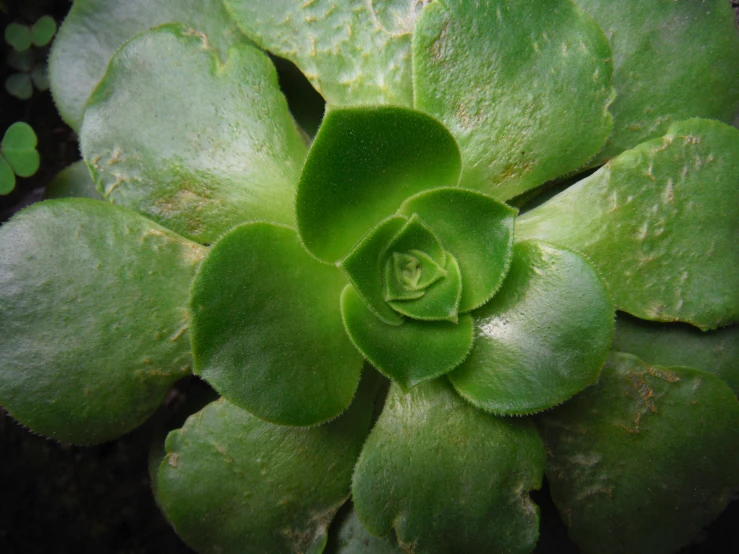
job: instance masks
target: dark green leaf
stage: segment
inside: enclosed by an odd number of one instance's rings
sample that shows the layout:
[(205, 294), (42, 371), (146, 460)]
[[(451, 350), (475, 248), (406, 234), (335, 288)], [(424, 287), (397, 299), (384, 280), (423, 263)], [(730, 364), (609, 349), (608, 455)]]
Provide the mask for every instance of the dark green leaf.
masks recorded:
[(607, 110), (614, 94), (610, 84), (612, 65), (608, 41), (594, 21), (568, 0), (554, 0), (543, 3), (526, 0), (460, 0), (453, 2), (433, 2), (424, 9), (418, 21), (413, 39), (415, 106), (439, 118), (459, 142), (464, 164), (461, 186), (486, 191), (498, 199), (505, 200), (580, 167), (598, 152), (612, 129), (612, 119)]
[(357, 516), (352, 504), (348, 502), (338, 513), (331, 525), (325, 554), (399, 554), (403, 552), (398, 545), (393, 533), (381, 538), (375, 537), (368, 532)]
[(367, 307), (350, 284), (344, 290), (341, 297), (342, 314), (347, 333), (358, 350), (384, 375), (394, 380), (405, 390), (409, 389), (419, 383), (442, 375), (460, 364), (472, 347), (473, 333), (472, 318), (468, 315), (461, 316), (457, 324), (447, 321), (417, 321), (408, 319), (401, 325), (389, 325), (377, 318)]
[(406, 224), (408, 220), (401, 216), (393, 216), (376, 226), (338, 265), (349, 279), (355, 290), (370, 311), (386, 323), (392, 325), (402, 324), (403, 318), (388, 305), (385, 298), (383, 274), (384, 270), (381, 256), (387, 249), (389, 243)]
[(596, 382), (610, 346), (613, 335), (614, 308), (606, 287), (593, 267), (581, 255), (536, 241), (516, 243), (511, 267), (500, 291), (488, 304), (473, 313), (476, 329), (475, 344), (468, 358), (449, 377), (458, 392), (476, 406), (499, 414), (528, 414), (560, 404), (587, 386)]
[(0, 355), (0, 402), (12, 415), (34, 431), (67, 442), (89, 444), (115, 438), (138, 426), (157, 408), (176, 380), (190, 372), (191, 360), (186, 309), (188, 289), (196, 267), (206, 251), (133, 212), (101, 202), (85, 199), (67, 199), (43, 202), (29, 207), (0, 228), (0, 301), (0, 335), (4, 338)]
[(31, 39), (34, 45), (38, 47), (43, 47), (50, 43), (57, 29), (56, 21), (49, 15), (44, 15), (36, 21), (30, 29)]
[(166, 23), (178, 22), (192, 26), (198, 31), (205, 33), (208, 43), (217, 49), (224, 61), (229, 48), (246, 40), (227, 15), (221, 0), (75, 0), (55, 39), (50, 56), (50, 76), (54, 98), (63, 119), (75, 130), (79, 130), (86, 101), (104, 74), (110, 60), (116, 50), (133, 36), (152, 27)]
[(84, 161), (81, 160), (72, 164), (57, 174), (44, 191), (44, 199), (80, 197), (102, 200), (102, 197), (97, 190), (93, 182), (88, 168)]
[(678, 366), (689, 367), (713, 373), (724, 380), (739, 397), (739, 324), (713, 331), (703, 332), (687, 324), (675, 323), (665, 324), (641, 320), (620, 312), (616, 321), (616, 331), (612, 348), (616, 351), (632, 353), (649, 364), (665, 366)]
[(462, 281), (462, 296), (459, 308), (460, 313), (467, 312), (487, 302), (499, 288), (508, 269), (513, 251), (513, 231), (515, 210), (480, 193), (462, 189), (442, 188), (420, 193), (406, 200), (398, 212), (407, 215), (417, 214), (439, 239), (445, 250), (453, 254), (459, 265)]
[(482, 412), (465, 403), (443, 379), (421, 385), (404, 395), (397, 386), (391, 388), (383, 412), (365, 444), (354, 474), (352, 493), (358, 517), (374, 535), (384, 536), (394, 527), (402, 550), (431, 553), (478, 554), (485, 552), (528, 553), (534, 548), (538, 534), (538, 509), (529, 498), (528, 491), (540, 488), (545, 458), (544, 448), (536, 431), (530, 421), (498, 418)]
[(641, 142), (664, 135), (671, 123), (691, 117), (705, 117), (731, 123), (737, 114), (739, 102), (739, 34), (735, 26), (735, 16), (726, 0), (679, 1), (659, 0), (628, 2), (609, 0), (576, 0), (600, 25), (610, 39), (613, 52), (613, 85), (618, 93), (611, 107), (615, 123), (614, 132), (596, 161), (603, 161), (637, 145)]
[(14, 73), (7, 77), (5, 81), (5, 89), (7, 93), (21, 100), (29, 100), (33, 95), (33, 84), (30, 76), (25, 73)]
[(666, 321), (683, 320), (706, 330), (739, 321), (739, 287), (733, 276), (739, 275), (739, 250), (736, 246), (739, 233), (739, 130), (715, 121), (692, 119), (672, 125), (665, 137), (644, 143), (614, 159), (601, 169), (539, 207), (519, 217), (516, 228), (517, 237), (549, 240), (584, 252), (602, 273), (608, 282), (618, 308), (644, 319)]
[(139, 35), (125, 45), (113, 58), (104, 79), (90, 98), (80, 133), (81, 150), (92, 171), (98, 189), (110, 201), (136, 210), (198, 242), (211, 242), (237, 224), (252, 220), (294, 224), (294, 196), (305, 148), (278, 87), (275, 69), (265, 54), (248, 45), (233, 46), (224, 64), (202, 34), (179, 25), (166, 25)]
[(270, 554), (322, 552), (327, 539), (327, 528), (335, 513), (348, 497), (353, 467), (369, 428), (373, 397), (367, 387), (361, 387), (357, 398), (347, 413), (331, 423), (310, 429), (300, 429), (278, 426), (262, 421), (223, 399), (210, 405), (189, 418), (182, 429), (170, 433), (166, 442), (167, 456), (158, 471), (158, 491), (161, 505), (175, 528), (185, 541), (202, 554), (239, 554), (250, 552)]
[(10, 45), (15, 51), (22, 52), (28, 49), (31, 45), (32, 39), (30, 30), (27, 26), (14, 22), (7, 24), (4, 33), (5, 42)]
[(32, 69), (34, 62), (34, 55), (32, 50), (27, 50), (20, 52), (11, 49), (6, 55), (6, 59), (8, 66), (18, 71), (27, 72)]
[(293, 229), (266, 223), (252, 223), (237, 227), (218, 241), (212, 248), (192, 286), (191, 301), (192, 334), (195, 371), (231, 402), (270, 422), (287, 425), (315, 425), (336, 417), (348, 406), (356, 390), (363, 361), (344, 332), (340, 312), (340, 293), (346, 282), (342, 274), (335, 267), (318, 262), (305, 251)]
[(331, 105), (386, 104), (412, 106), (411, 37), (416, 17), (422, 6), (417, 0), (375, 0), (368, 2), (309, 0), (226, 0), (225, 4), (241, 29), (263, 48), (294, 62)]
[(306, 160), (298, 189), (296, 209), (299, 233), (307, 248), (318, 258), (332, 263), (347, 255), (357, 242), (376, 225), (395, 212), (407, 197), (424, 190), (457, 184), (461, 166), (458, 147), (450, 134), (438, 121), (420, 112), (396, 107), (331, 109), (326, 116)]
[(610, 554), (671, 554), (695, 539), (701, 529), (723, 510), (739, 486), (739, 404), (729, 388), (714, 375), (690, 369), (651, 367), (632, 355), (615, 353), (609, 358), (598, 385), (585, 391), (563, 406), (540, 417), (550, 457), (547, 472), (553, 498), (570, 530), (570, 535), (585, 553)]

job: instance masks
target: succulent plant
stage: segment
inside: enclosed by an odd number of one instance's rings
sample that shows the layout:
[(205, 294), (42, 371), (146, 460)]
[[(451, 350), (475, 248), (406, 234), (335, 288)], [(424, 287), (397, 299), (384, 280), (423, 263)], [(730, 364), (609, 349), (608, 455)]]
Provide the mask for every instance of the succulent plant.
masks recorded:
[[(153, 484), (157, 501), (178, 534), (198, 552), (323, 552), (331, 532), (335, 552), (531, 552), (538, 541), (539, 510), (528, 494), (548, 478), (552, 498), (583, 552), (670, 553), (693, 541), (739, 490), (739, 249), (739, 130), (729, 126), (739, 106), (739, 40), (728, 3), (651, 0), (633, 4), (594, 0), (531, 2), (520, 0), (391, 0), (356, 3), (324, 0), (76, 1), (53, 43), (50, 66), (52, 91), (63, 118), (78, 132), (84, 162), (63, 175), (64, 195), (90, 196), (90, 179), (102, 198), (53, 199), (29, 207), (0, 228), (0, 402), (19, 422), (48, 437), (84, 445), (109, 440), (134, 429), (151, 415), (178, 379), (194, 372), (220, 397), (194, 413), (153, 452)], [(300, 106), (288, 104), (267, 51), (295, 63), (327, 101), (326, 112), (313, 139), (299, 127)], [(350, 497), (352, 508), (335, 516)]]

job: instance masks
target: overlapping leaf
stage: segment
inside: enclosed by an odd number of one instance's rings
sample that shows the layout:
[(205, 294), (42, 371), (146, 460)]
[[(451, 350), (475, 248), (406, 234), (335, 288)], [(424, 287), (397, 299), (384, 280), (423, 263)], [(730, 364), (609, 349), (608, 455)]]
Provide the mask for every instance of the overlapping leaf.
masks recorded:
[(289, 113), (285, 100), (279, 90), (275, 70), (266, 55), (251, 46), (238, 45), (229, 50), (228, 60), (223, 63), (205, 35), (184, 26), (168, 24), (135, 37), (114, 56), (105, 77), (89, 100), (80, 134), (81, 149), (101, 193), (109, 200), (140, 212), (193, 240), (209, 243), (235, 225), (251, 219), (293, 224), (294, 193), (306, 149)]
[(598, 385), (588, 389), (564, 406), (541, 416), (545, 440), (550, 457), (547, 472), (553, 498), (570, 530), (570, 535), (585, 553), (612, 554), (671, 554), (690, 542), (726, 505), (739, 486), (739, 404), (729, 388), (714, 375), (686, 368), (665, 368), (650, 366), (632, 355), (616, 353), (609, 358)]
[(244, 32), (263, 48), (295, 63), (331, 105), (386, 104), (412, 106), (411, 37), (417, 15), (424, 3), (417, 0), (374, 0), (370, 2), (353, 2), (347, 0), (224, 0), (228, 10)]
[(352, 471), (369, 428), (374, 388), (371, 384), (365, 384), (348, 412), (331, 423), (309, 429), (298, 429), (268, 424), (223, 399), (211, 404), (189, 418), (182, 429), (170, 433), (166, 442), (166, 457), (159, 467), (157, 491), (160, 503), (175, 528), (187, 543), (202, 553), (282, 552), (322, 552), (326, 543), (328, 525), (349, 494)]
[(167, 23), (182, 23), (193, 27), (207, 36), (208, 43), (217, 49), (224, 61), (229, 47), (246, 41), (226, 12), (221, 0), (127, 0), (123, 2), (116, 0), (76, 0), (72, 6), (54, 42), (50, 57), (50, 77), (54, 99), (62, 117), (73, 129), (79, 130), (86, 101), (104, 74), (111, 57), (118, 48), (135, 35), (155, 26)]
[(605, 276), (618, 308), (644, 319), (667, 321), (684, 320), (705, 330), (739, 321), (739, 288), (733, 276), (739, 275), (739, 251), (736, 247), (739, 230), (739, 189), (736, 185), (739, 172), (739, 130), (716, 121), (693, 119), (674, 124), (663, 138), (648, 141), (614, 159), (598, 171), (517, 220), (516, 237), (534, 237), (557, 242), (584, 252)]
[(300, 181), (296, 204), (298, 231), (307, 249), (318, 258), (328, 262), (335, 262), (348, 254), (356, 243), (376, 225), (396, 212), (404, 200), (416, 193), (433, 188), (457, 185), (461, 164), (458, 147), (449, 132), (435, 119), (418, 111), (395, 107), (334, 109), (327, 114), (306, 160)]
[(613, 96), (609, 78), (612, 72), (611, 53), (606, 37), (592, 19), (567, 0), (550, 1), (543, 4), (526, 0), (492, 0), (485, 2), (463, 0), (452, 2), (433, 2), (424, 9), (417, 23), (413, 41), (415, 107), (438, 117), (458, 140), (464, 163), (462, 186), (486, 191), (499, 199), (505, 200), (580, 167), (600, 150), (612, 128), (612, 119), (607, 110)]
[(603, 161), (637, 145), (641, 142), (663, 135), (672, 123), (691, 117), (706, 117), (730, 123), (736, 118), (739, 102), (739, 36), (730, 4), (724, 0), (685, 1), (655, 0), (636, 2), (621, 2), (610, 0), (575, 0), (578, 4), (594, 17), (609, 38), (613, 52), (613, 84), (617, 94), (611, 108), (614, 118), (614, 131), (597, 160)]
[(115, 438), (141, 424), (158, 407), (175, 381), (190, 372), (192, 366), (186, 309), (189, 283), (206, 250), (127, 210), (89, 199), (66, 199), (33, 205), (0, 228), (0, 292), (2, 349), (0, 353), (0, 402), (15, 418), (38, 433), (69, 442), (88, 444)]
[(563, 402), (597, 380), (613, 337), (613, 304), (605, 285), (592, 266), (582, 257), (572, 252), (535, 241), (516, 244), (511, 268), (499, 293), (486, 305), (473, 313), (475, 324), (475, 343), (466, 361), (449, 375), (457, 391), (477, 407), (499, 414), (525, 414), (543, 410)]
[(355, 470), (352, 491), (355, 508), (360, 519), (373, 534), (384, 536), (393, 528), (402, 549), (430, 553), (531, 552), (538, 536), (538, 510), (529, 497), (527, 492), (540, 486), (545, 455), (540, 439), (531, 423), (523, 420), (501, 419), (475, 409), (460, 398), (444, 379), (421, 384), (406, 395), (397, 387), (391, 388), (383, 412), (365, 444)]
[(612, 347), (616, 351), (631, 353), (648, 363), (663, 366), (680, 366), (689, 367), (713, 373), (721, 378), (731, 387), (735, 394), (739, 397), (739, 324), (712, 331), (703, 332), (689, 325), (680, 323), (660, 323), (641, 320), (620, 312), (616, 321), (616, 331)]
[(346, 335), (342, 324), (339, 299), (346, 281), (338, 269), (317, 261), (306, 252), (292, 229), (267, 223), (251, 223), (235, 228), (214, 245), (192, 286), (191, 305), (193, 351), (195, 362), (195, 371), (231, 402), (267, 421), (287, 425), (314, 425), (334, 418), (348, 406), (356, 390), (363, 360)]

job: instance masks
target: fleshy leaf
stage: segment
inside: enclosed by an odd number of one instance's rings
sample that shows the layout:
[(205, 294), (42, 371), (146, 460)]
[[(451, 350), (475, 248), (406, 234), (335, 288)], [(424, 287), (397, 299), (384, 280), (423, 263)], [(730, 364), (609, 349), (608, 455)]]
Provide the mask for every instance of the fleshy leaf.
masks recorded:
[(289, 552), (321, 552), (327, 540), (327, 528), (333, 516), (349, 495), (352, 471), (369, 428), (372, 410), (371, 397), (360, 388), (357, 398), (345, 415), (323, 426), (305, 429), (278, 426), (262, 421), (223, 399), (212, 404), (189, 418), (182, 429), (170, 433), (166, 442), (167, 456), (158, 470), (158, 493), (161, 505), (178, 533), (188, 544), (202, 553), (240, 554), (244, 552), (276, 553)]
[(0, 148), (3, 155), (12, 168), (16, 175), (23, 177), (29, 177), (35, 174), (39, 167), (40, 163), (40, 159), (39, 154), (36, 149), (37, 143), (37, 137), (32, 127), (24, 122), (16, 122), (7, 129), (1, 143)]
[(593, 267), (581, 256), (570, 251), (535, 241), (516, 243), (511, 267), (500, 291), (487, 305), (473, 313), (476, 329), (475, 343), (467, 360), (448, 376), (458, 392), (477, 407), (500, 414), (529, 414), (560, 404), (587, 386), (597, 381), (600, 370), (607, 356), (613, 335), (614, 308), (606, 287)]
[(454, 2), (435, 2), (425, 8), (418, 20), (413, 40), (415, 106), (439, 118), (458, 140), (464, 164), (461, 186), (481, 190), (503, 201), (580, 167), (599, 151), (612, 128), (612, 119), (607, 110), (613, 96), (610, 80), (612, 70), (610, 46), (601, 30), (589, 16), (568, 0), (552, 0), (543, 5), (527, 0), (461, 0)]
[(0, 195), (5, 195), (10, 193), (14, 189), (16, 180), (15, 175), (11, 167), (5, 159), (5, 158), (0, 155)]
[(102, 200), (102, 197), (97, 190), (91, 177), (89, 169), (82, 159), (72, 164), (58, 173), (46, 188), (44, 192), (44, 199), (80, 197)]
[(344, 256), (376, 225), (394, 213), (406, 198), (424, 190), (457, 184), (461, 168), (459, 150), (452, 136), (438, 121), (423, 113), (399, 107), (338, 108), (328, 111), (306, 160), (298, 189), (296, 208), (299, 233), (308, 250), (319, 259), (333, 263)]
[(337, 265), (346, 274), (357, 293), (371, 312), (386, 323), (392, 325), (402, 324), (403, 318), (392, 309), (386, 302), (384, 296), (383, 271), (381, 255), (386, 251), (388, 245), (397, 234), (407, 223), (407, 219), (401, 216), (394, 216), (382, 222), (376, 227), (342, 260)]
[(18, 71), (25, 72), (31, 71), (34, 63), (34, 55), (32, 50), (26, 50), (22, 52), (18, 52), (15, 50), (10, 50), (6, 56), (6, 62), (8, 66)]
[(672, 125), (665, 137), (646, 142), (612, 160), (598, 171), (537, 208), (519, 217), (516, 226), (516, 237), (549, 240), (584, 252), (608, 281), (617, 307), (643, 319), (687, 322), (706, 330), (739, 321), (739, 288), (731, 277), (739, 274), (739, 250), (735, 247), (739, 232), (739, 189), (736, 185), (739, 172), (739, 130), (715, 121), (693, 119)]
[(20, 24), (16, 22), (11, 22), (5, 27), (4, 34), (5, 41), (17, 52), (22, 52), (27, 50), (31, 46), (32, 40), (30, 29), (25, 25)]
[(714, 375), (690, 369), (651, 367), (632, 355), (614, 353), (605, 366), (599, 383), (563, 406), (540, 417), (550, 458), (546, 472), (553, 498), (570, 531), (570, 535), (585, 553), (610, 554), (671, 554), (695, 539), (701, 529), (722, 511), (739, 487), (739, 404), (729, 388)]
[(381, 538), (375, 537), (368, 532), (357, 516), (352, 504), (348, 502), (337, 514), (331, 524), (328, 540), (324, 554), (402, 554), (403, 552), (398, 545), (393, 533)]
[(723, 379), (739, 397), (739, 324), (707, 332), (703, 332), (689, 325), (680, 323), (658, 323), (641, 320), (620, 312), (616, 321), (616, 329), (612, 350), (634, 354), (647, 363), (663, 366), (681, 366), (694, 368), (712, 373)]
[(225, 0), (227, 8), (242, 30), (263, 48), (295, 63), (331, 105), (386, 104), (412, 106), (411, 38), (417, 14), (424, 4), (416, 0), (376, 0), (358, 3), (347, 0)]
[(104, 78), (90, 98), (80, 133), (81, 151), (103, 196), (112, 202), (129, 207), (198, 242), (210, 242), (239, 223), (257, 220), (294, 224), (293, 201), (305, 148), (278, 87), (275, 69), (265, 54), (248, 45), (233, 46), (224, 65), (202, 34), (179, 25), (166, 25), (136, 36), (115, 55)]
[(437, 280), (444, 276), (445, 272), (434, 260), (421, 251), (413, 250), (407, 253), (401, 253), (393, 252), (386, 262), (384, 274), (385, 286), (385, 301), (417, 299), (424, 295), (424, 288), (429, 285), (431, 281)]
[(421, 297), (395, 300), (388, 300), (388, 304), (398, 312), (413, 319), (425, 321), (450, 321), (456, 323), (458, 319), (458, 308), (462, 292), (462, 285), (459, 267), (456, 260), (451, 254), (446, 253), (447, 262), (444, 269), (445, 273), (442, 278), (423, 290)]
[(595, 163), (610, 158), (647, 140), (664, 135), (671, 123), (691, 117), (703, 117), (731, 123), (737, 114), (739, 103), (739, 38), (730, 4), (724, 0), (706, 0), (699, 2), (663, 0), (651, 0), (647, 2), (622, 2), (610, 0), (576, 0), (600, 25), (610, 39), (613, 52), (613, 82), (617, 95), (611, 107), (615, 125), (614, 131)]
[(87, 444), (110, 440), (135, 428), (154, 412), (177, 379), (189, 373), (192, 365), (186, 309), (189, 283), (206, 249), (172, 233), (133, 212), (101, 202), (85, 199), (66, 199), (39, 203), (25, 210), (0, 227), (0, 305), (3, 311), (0, 324), (3, 347), (0, 351), (0, 402), (12, 416), (34, 431), (67, 442)]
[(193, 351), (196, 372), (231, 402), (267, 421), (285, 425), (314, 425), (334, 418), (348, 406), (356, 390), (363, 361), (344, 332), (340, 311), (340, 294), (346, 282), (341, 272), (312, 258), (302, 247), (293, 229), (266, 223), (250, 223), (235, 228), (216, 243), (205, 260), (192, 286), (191, 305)]
[(49, 15), (44, 15), (37, 20), (30, 29), (31, 39), (34, 45), (38, 47), (46, 46), (51, 40), (56, 32), (57, 28), (56, 21)]
[(85, 104), (97, 84), (103, 76), (110, 60), (116, 50), (133, 36), (155, 26), (167, 23), (181, 23), (192, 26), (207, 35), (207, 42), (217, 49), (223, 60), (230, 46), (247, 41), (226, 13), (221, 0), (100, 0), (75, 0), (54, 41), (50, 56), (50, 78), (55, 102), (63, 119), (74, 129), (79, 131)]
[(515, 210), (481, 193), (462, 189), (440, 188), (415, 195), (404, 202), (398, 213), (409, 216), (415, 213), (430, 228), (447, 250), (454, 255), (459, 265), (462, 281), (462, 296), (458, 312), (464, 313), (480, 306), (489, 300), (501, 285), (510, 264), (513, 250), (513, 233)]
[(443, 379), (419, 385), (405, 396), (396, 385), (391, 388), (383, 412), (365, 444), (355, 470), (352, 491), (355, 508), (360, 519), (373, 534), (384, 537), (394, 526), (398, 541), (403, 550), (433, 553), (476, 554), (483, 552), (529, 553), (533, 548), (538, 536), (538, 509), (529, 498), (528, 491), (540, 488), (545, 460), (544, 446), (530, 421), (498, 418), (482, 412), (464, 402)]
[(460, 317), (458, 323), (446, 321), (424, 321), (406, 320), (399, 326), (386, 324), (375, 316), (366, 306), (352, 286), (348, 284), (341, 296), (341, 311), (346, 331), (354, 344), (364, 357), (381, 373), (399, 384), (405, 391), (421, 382), (443, 375), (461, 363), (471, 348), (473, 337), (473, 326), (471, 317), (467, 314)]

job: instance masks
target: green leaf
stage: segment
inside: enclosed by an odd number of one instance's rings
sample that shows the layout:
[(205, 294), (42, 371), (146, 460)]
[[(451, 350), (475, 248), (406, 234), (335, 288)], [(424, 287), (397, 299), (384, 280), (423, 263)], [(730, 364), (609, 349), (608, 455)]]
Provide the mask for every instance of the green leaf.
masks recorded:
[(26, 50), (22, 52), (18, 52), (12, 49), (7, 52), (6, 59), (8, 66), (18, 71), (23, 72), (31, 71), (34, 63), (34, 55), (32, 50)]
[(165, 23), (178, 22), (192, 26), (206, 35), (208, 43), (212, 45), (225, 61), (227, 50), (233, 45), (246, 41), (227, 14), (221, 0), (125, 0), (75, 0), (54, 41), (50, 56), (50, 77), (54, 99), (62, 119), (78, 132), (87, 99), (103, 76), (110, 60), (116, 50), (133, 36), (148, 29)]
[(331, 105), (386, 104), (412, 106), (411, 37), (417, 15), (423, 4), (415, 0), (375, 0), (365, 3), (319, 0), (224, 0), (227, 8), (242, 30), (261, 47), (295, 63)]
[(538, 534), (538, 510), (529, 497), (528, 492), (541, 486), (545, 454), (541, 440), (531, 422), (524, 420), (502, 419), (482, 412), (465, 403), (443, 379), (421, 385), (405, 396), (396, 385), (391, 388), (383, 412), (365, 444), (355, 470), (352, 491), (355, 508), (360, 519), (374, 535), (384, 536), (394, 527), (402, 550), (433, 553), (476, 554), (483, 552), (528, 553), (534, 548)]
[(363, 361), (344, 332), (340, 312), (340, 294), (346, 280), (336, 268), (316, 261), (302, 247), (295, 232), (290, 228), (264, 223), (252, 223), (237, 227), (218, 241), (212, 248), (192, 286), (191, 299), (192, 334), (195, 371), (231, 402), (267, 421), (285, 425), (315, 425), (334, 418), (348, 406), (356, 390)]
[(14, 189), (16, 180), (15, 175), (11, 167), (2, 155), (0, 155), (0, 195), (5, 195), (10, 193)]
[[(416, 320), (429, 321), (450, 321), (454, 323), (458, 323), (458, 308), (462, 292), (462, 285), (459, 267), (456, 260), (452, 255), (447, 253), (446, 257), (447, 261), (444, 271), (444, 275), (425, 289), (420, 297), (394, 300), (388, 299), (388, 304), (399, 313)], [(388, 274), (386, 270), (386, 280)]]
[(620, 312), (616, 320), (616, 329), (612, 350), (631, 353), (648, 363), (663, 366), (680, 366), (689, 367), (712, 373), (723, 379), (739, 397), (739, 326), (736, 325), (708, 332), (703, 332), (687, 324), (675, 323), (664, 324), (641, 320)]
[(653, 367), (628, 354), (613, 354), (604, 368), (599, 384), (585, 391), (563, 407), (543, 415), (541, 421), (550, 458), (546, 472), (553, 498), (570, 530), (570, 535), (585, 553), (612, 554), (671, 554), (695, 539), (703, 527), (721, 512), (739, 487), (739, 404), (729, 388), (716, 376), (691, 369)]
[(88, 168), (84, 161), (80, 160), (72, 164), (58, 173), (52, 180), (46, 188), (44, 194), (44, 199), (64, 198), (81, 197), (102, 200), (102, 197), (97, 190), (93, 182)]
[(0, 402), (12, 416), (34, 431), (67, 442), (90, 444), (115, 438), (137, 427), (156, 410), (176, 380), (190, 372), (191, 360), (186, 307), (189, 283), (206, 249), (185, 240), (133, 212), (101, 202), (85, 199), (65, 199), (34, 204), (0, 227), (0, 292), (2, 349), (0, 353)]
[(49, 89), (48, 66), (43, 63), (35, 65), (31, 71), (30, 76), (33, 82), (37, 89), (41, 91), (45, 91)]
[(461, 168), (458, 148), (452, 136), (438, 121), (420, 112), (398, 107), (339, 108), (328, 111), (306, 160), (297, 193), (296, 209), (299, 234), (309, 251), (318, 258), (333, 263), (347, 255), (363, 236), (384, 219), (393, 214), (407, 197), (424, 190), (457, 184)]
[(413, 40), (415, 106), (439, 118), (459, 142), (464, 168), (461, 186), (485, 191), (498, 199), (505, 200), (576, 169), (593, 157), (603, 145), (612, 128), (612, 119), (607, 110), (614, 94), (610, 84), (612, 68), (608, 41), (594, 21), (568, 0), (553, 0), (544, 5), (526, 0), (490, 0), (481, 4), (475, 0), (428, 4), (419, 18)]
[(405, 391), (421, 382), (443, 375), (462, 362), (472, 346), (473, 332), (472, 318), (468, 315), (461, 316), (457, 324), (447, 321), (424, 321), (406, 320), (399, 326), (386, 324), (375, 316), (367, 307), (352, 286), (348, 284), (341, 296), (341, 311), (346, 331), (356, 347), (373, 366), (384, 375), (398, 383)]
[(404, 319), (388, 305), (385, 299), (383, 272), (384, 272), (382, 255), (386, 250), (389, 243), (406, 224), (408, 220), (401, 216), (392, 216), (378, 225), (342, 260), (337, 265), (349, 279), (356, 292), (370, 311), (384, 322), (390, 325), (400, 325)]
[(12, 168), (16, 175), (20, 177), (29, 177), (35, 174), (39, 167), (40, 163), (40, 157), (36, 150), (37, 142), (37, 137), (32, 127), (24, 122), (16, 122), (7, 129), (1, 143), (0, 148), (5, 158)]
[(447, 275), (446, 270), (435, 262), (430, 256), (419, 250), (411, 250), (406, 253), (393, 252), (386, 260), (384, 276), (386, 286), (385, 301), (400, 300), (410, 300), (419, 298), (423, 296), (427, 287)]
[(57, 29), (56, 21), (49, 15), (44, 15), (36, 21), (30, 30), (31, 35), (31, 39), (34, 45), (38, 47), (43, 47), (50, 43)]
[(202, 34), (179, 25), (166, 25), (140, 35), (128, 42), (113, 58), (104, 79), (89, 100), (80, 134), (81, 150), (99, 189), (106, 199), (135, 210), (195, 241), (208, 243), (241, 222), (258, 220), (293, 224), (293, 201), (305, 148), (278, 87), (275, 70), (267, 56), (249, 45), (233, 46), (224, 65)]
[(4, 36), (6, 43), (10, 45), (15, 51), (22, 52), (28, 49), (31, 45), (32, 39), (30, 30), (27, 26), (13, 22), (7, 25), (4, 32)]
[(360, 389), (357, 399), (345, 415), (327, 425), (304, 429), (277, 426), (260, 420), (223, 399), (212, 404), (189, 418), (182, 429), (170, 433), (166, 442), (167, 457), (160, 466), (158, 473), (158, 491), (161, 505), (178, 534), (200, 553), (239, 554), (246, 552), (273, 553), (296, 552), (321, 553), (326, 542), (328, 525), (349, 494), (352, 471), (369, 428), (373, 397)]
[(415, 214), (430, 228), (447, 250), (454, 255), (459, 265), (462, 281), (462, 296), (459, 308), (461, 314), (480, 306), (489, 300), (501, 285), (510, 264), (513, 250), (513, 231), (515, 210), (480, 193), (463, 189), (441, 188), (417, 194), (404, 202), (398, 212), (408, 216)]
[(475, 344), (468, 358), (449, 377), (457, 391), (475, 406), (499, 414), (529, 414), (560, 404), (587, 386), (596, 382), (612, 341), (614, 312), (613, 304), (606, 287), (591, 264), (579, 254), (543, 243), (532, 241), (516, 244), (511, 267), (500, 291), (490, 302), (473, 314), (475, 325)]
[(516, 237), (549, 240), (584, 252), (608, 280), (617, 308), (644, 319), (667, 321), (680, 320), (708, 330), (739, 320), (739, 288), (731, 277), (739, 274), (739, 250), (735, 246), (739, 231), (739, 190), (736, 179), (739, 169), (739, 130), (715, 121), (693, 119), (672, 125), (665, 137), (646, 142), (614, 159), (597, 172), (517, 220)]
[(611, 107), (615, 125), (614, 131), (595, 163), (603, 161), (652, 138), (662, 136), (673, 122), (692, 117), (716, 118), (730, 124), (737, 114), (739, 103), (739, 37), (730, 4), (724, 0), (704, 0), (700, 2), (664, 0), (629, 3), (607, 0), (576, 0), (600, 25), (610, 39), (613, 52), (613, 85), (618, 93)]
[(33, 95), (33, 84), (30, 76), (25, 73), (16, 73), (10, 75), (5, 81), (5, 89), (7, 93), (21, 100), (29, 100)]
[(381, 538), (375, 537), (368, 532), (357, 516), (352, 504), (348, 502), (338, 513), (331, 524), (328, 540), (324, 554), (403, 554), (393, 533)]

